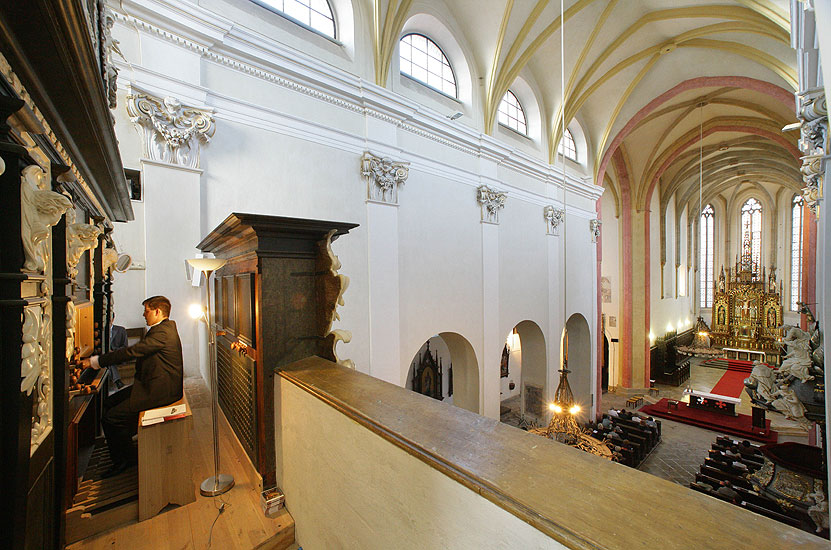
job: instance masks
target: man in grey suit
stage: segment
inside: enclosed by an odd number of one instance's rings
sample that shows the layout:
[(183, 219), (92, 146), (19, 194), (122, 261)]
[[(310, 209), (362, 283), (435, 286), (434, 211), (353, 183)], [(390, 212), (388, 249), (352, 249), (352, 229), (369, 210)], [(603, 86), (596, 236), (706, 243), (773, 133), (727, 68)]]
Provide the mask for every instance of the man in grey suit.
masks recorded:
[(164, 406), (179, 400), (183, 394), (183, 361), (181, 344), (175, 323), (169, 319), (170, 301), (162, 296), (155, 296), (144, 300), (144, 318), (150, 329), (137, 344), (84, 360), (84, 365), (97, 369), (119, 364), (132, 359), (137, 360), (134, 384), (110, 395), (106, 402), (102, 422), (113, 466), (103, 477), (111, 477), (121, 473), (137, 460), (130, 440), (137, 432), (138, 416), (141, 411)]

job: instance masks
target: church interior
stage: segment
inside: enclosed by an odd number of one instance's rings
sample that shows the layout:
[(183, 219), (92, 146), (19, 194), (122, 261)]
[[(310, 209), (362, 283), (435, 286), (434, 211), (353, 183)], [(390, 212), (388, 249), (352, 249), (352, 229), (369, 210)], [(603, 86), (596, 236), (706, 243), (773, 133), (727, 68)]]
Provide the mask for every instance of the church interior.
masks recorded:
[[(829, 548), (829, 434), (823, 358), (831, 308), (831, 225), (823, 200), (829, 141), (824, 55), (831, 60), (831, 0), (31, 0), (0, 2), (0, 196), (3, 206), (0, 264), (0, 349), (3, 381), (0, 465), (12, 481), (0, 521), (8, 549), (643, 548)], [(138, 410), (130, 420), (134, 459), (121, 463), (112, 447), (111, 415), (119, 393), (152, 383), (146, 360), (155, 310), (176, 323), (181, 399)], [(132, 359), (113, 366), (96, 364), (118, 350)], [(160, 295), (169, 299), (169, 313), (149, 302)]]

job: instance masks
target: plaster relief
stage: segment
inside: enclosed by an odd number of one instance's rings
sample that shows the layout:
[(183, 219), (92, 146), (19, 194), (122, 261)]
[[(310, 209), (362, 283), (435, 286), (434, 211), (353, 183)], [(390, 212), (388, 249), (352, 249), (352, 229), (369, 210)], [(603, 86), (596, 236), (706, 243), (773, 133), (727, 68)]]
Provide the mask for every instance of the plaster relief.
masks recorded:
[(477, 188), (477, 201), (479, 202), (481, 211), (481, 221), (486, 223), (499, 224), (499, 211), (504, 207), (507, 195), (507, 193), (498, 191), (487, 186), (483, 185)]
[(171, 97), (159, 98), (143, 93), (136, 93), (127, 96), (127, 110), (132, 122), (142, 131), (145, 157), (149, 159), (194, 168), (199, 168), (200, 143), (207, 143), (216, 131), (212, 111), (183, 106), (178, 99)]
[(600, 236), (600, 231), (602, 223), (600, 219), (593, 219), (589, 221), (589, 226), (591, 234), (592, 243), (597, 243)]
[(564, 210), (556, 208), (553, 205), (545, 206), (543, 212), (546, 223), (546, 235), (559, 236), (559, 228), (564, 219)]
[(389, 204), (398, 204), (398, 187), (406, 182), (409, 172), (409, 163), (403, 162), (395, 162), (391, 159), (378, 157), (366, 151), (361, 159), (361, 173), (366, 178), (368, 199)]

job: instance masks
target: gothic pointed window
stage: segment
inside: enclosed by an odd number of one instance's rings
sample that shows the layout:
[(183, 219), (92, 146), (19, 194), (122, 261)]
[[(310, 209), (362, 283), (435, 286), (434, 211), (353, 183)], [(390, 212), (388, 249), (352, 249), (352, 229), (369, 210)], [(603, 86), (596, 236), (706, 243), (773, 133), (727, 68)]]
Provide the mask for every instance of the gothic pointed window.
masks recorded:
[(566, 158), (576, 162), (578, 161), (576, 143), (570, 130), (566, 129), (562, 140), (558, 148), (559, 154), (564, 154)]
[(518, 99), (514, 93), (508, 90), (501, 101), (498, 110), (498, 117), (499, 123), (523, 135), (527, 135), (527, 125), (525, 113)]
[(801, 195), (796, 195), (792, 202), (792, 224), (791, 247), (791, 264), (790, 307), (791, 311), (798, 311), (797, 301), (801, 300), (802, 258), (802, 253), (803, 249), (802, 245), (803, 237), (802, 227), (803, 217), (802, 217), (804, 201)]
[(714, 210), (712, 206), (708, 204), (702, 211), (700, 218), (700, 239), (699, 243), (700, 251), (699, 265), (700, 283), (700, 308), (712, 308), (713, 298), (714, 272)]
[(291, 20), (331, 38), (336, 38), (336, 29), (333, 12), (327, 0), (253, 0), (258, 4), (277, 12)]
[(400, 39), (399, 50), (400, 59), (399, 63), (401, 72), (417, 81), (454, 98), (458, 96), (455, 76), (447, 58), (437, 44), (424, 35), (418, 34), (409, 34)]
[(752, 265), (751, 269), (757, 270), (761, 271), (760, 261), (761, 257), (762, 210), (762, 205), (756, 198), (749, 198), (744, 204), (741, 209), (741, 232), (742, 262), (745, 263), (748, 255)]

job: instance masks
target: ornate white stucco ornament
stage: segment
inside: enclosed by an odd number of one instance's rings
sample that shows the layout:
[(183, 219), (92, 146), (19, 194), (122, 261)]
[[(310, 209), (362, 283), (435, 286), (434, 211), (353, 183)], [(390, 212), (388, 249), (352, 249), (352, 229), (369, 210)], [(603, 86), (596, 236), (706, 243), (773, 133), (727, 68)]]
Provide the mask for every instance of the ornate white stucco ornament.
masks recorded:
[(495, 190), (485, 185), (481, 185), (477, 190), (477, 201), (479, 202), (481, 211), (481, 221), (486, 223), (499, 224), (499, 211), (504, 207), (507, 195), (507, 193)]
[(159, 98), (141, 93), (127, 95), (127, 109), (132, 121), (142, 130), (145, 155), (149, 159), (198, 169), (199, 163), (200, 142), (207, 143), (216, 131), (212, 111), (183, 106), (178, 99), (171, 97)]
[(592, 219), (589, 223), (589, 227), (590, 229), (592, 242), (595, 243), (597, 242), (600, 236), (600, 231), (602, 223), (601, 219)]
[(21, 237), (24, 250), (24, 260), (23, 271), (42, 273), (48, 261), (49, 255), (47, 243), (51, 227), (58, 223), (61, 217), (71, 206), (71, 201), (64, 196), (49, 189), (50, 185), (48, 174), (35, 164), (24, 168), (22, 173), (21, 190)]
[(564, 210), (556, 208), (552, 205), (544, 207), (543, 214), (546, 221), (546, 234), (555, 236), (559, 235), (559, 226), (564, 220)]
[(800, 95), (797, 116), (801, 120), (799, 147), (803, 153), (801, 170), (805, 184), (803, 191), (803, 199), (816, 220), (818, 216), (819, 203), (823, 196), (823, 182), (825, 170), (825, 164), (829, 158), (828, 151), (828, 112), (827, 99), (823, 90), (807, 91)]
[(83, 253), (87, 250), (94, 248), (97, 245), (98, 237), (104, 232), (99, 226), (81, 223), (74, 223), (67, 226), (66, 237), (67, 235), (67, 268), (69, 277), (73, 279), (77, 274), (77, 265)]
[(115, 22), (115, 17), (111, 9), (102, 3), (101, 8), (102, 31), (101, 32), (101, 58), (103, 78), (108, 101), (108, 107), (114, 110), (117, 106), (117, 86), (118, 68), (114, 65), (113, 58), (113, 54), (116, 53), (123, 58), (124, 57), (119, 47), (119, 41), (112, 37), (112, 28)]
[(409, 162), (395, 162), (391, 159), (376, 156), (366, 151), (361, 159), (361, 172), (367, 182), (367, 195), (369, 200), (377, 201), (392, 204), (398, 204), (398, 187), (406, 182), (409, 172)]

